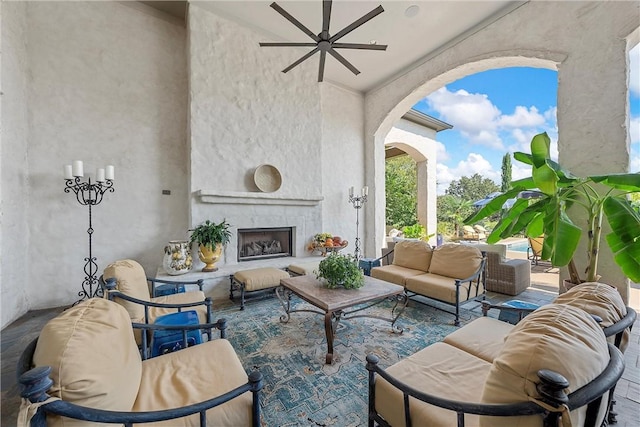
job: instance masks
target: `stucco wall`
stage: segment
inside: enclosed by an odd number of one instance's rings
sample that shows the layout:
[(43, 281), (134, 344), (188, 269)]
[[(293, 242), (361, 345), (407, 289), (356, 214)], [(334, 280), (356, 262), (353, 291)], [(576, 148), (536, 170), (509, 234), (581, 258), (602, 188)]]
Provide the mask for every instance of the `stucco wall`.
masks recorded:
[[(364, 149), (363, 132), (364, 120), (362, 95), (325, 83), (322, 87), (322, 166), (320, 175), (323, 189), (324, 200), (322, 206), (323, 219), (322, 232), (328, 232), (346, 239), (350, 242), (345, 252), (352, 252), (355, 248), (356, 226), (356, 212), (352, 203), (348, 202), (349, 187), (353, 186), (357, 193), (364, 185), (368, 185), (364, 179)], [(359, 236), (362, 242), (366, 239), (364, 224), (365, 209), (359, 209)]]
[(28, 183), (27, 144), (28, 136), (27, 103), (26, 4), (18, 2), (1, 2), (0, 7), (1, 15), (1, 61), (2, 65), (1, 74), (2, 97), (1, 110), (1, 125), (2, 131), (0, 153), (0, 197), (0, 244), (1, 248), (0, 279), (1, 328), (29, 309), (26, 294), (28, 279), (28, 197), (29, 190)]
[[(168, 239), (185, 238), (188, 225), (187, 216), (186, 85), (185, 28), (180, 23), (158, 18), (155, 14), (114, 2), (30, 2), (27, 6), (28, 55), (30, 76), (28, 104), (30, 117), (28, 163), (16, 167), (29, 170), (29, 232), (28, 275), (25, 280), (31, 309), (68, 304), (76, 300), (83, 278), (83, 260), (88, 254), (88, 208), (79, 204), (73, 195), (63, 193), (62, 166), (76, 159), (85, 161), (85, 171), (95, 176), (95, 168), (115, 164), (115, 192), (107, 194), (102, 203), (93, 209), (93, 255), (98, 258), (99, 275), (108, 262), (122, 258), (132, 258), (141, 262), (148, 274), (154, 274), (163, 254), (163, 246)], [(170, 196), (160, 195), (163, 188), (172, 191)], [(11, 245), (4, 240), (3, 249)]]
[[(316, 84), (314, 61), (307, 61), (285, 75), (279, 71), (298, 58), (298, 51), (262, 49), (258, 44), (264, 37), (254, 31), (219, 16), (197, 5), (189, 7), (189, 67), (191, 174), (191, 224), (196, 225), (207, 219), (218, 222), (224, 218), (231, 224), (233, 237), (225, 250), (221, 265), (237, 263), (237, 244), (236, 233), (238, 228), (295, 227), (295, 255), (305, 256), (305, 241), (322, 227), (322, 209), (319, 201), (322, 197), (322, 120), (320, 85)], [(266, 195), (275, 205), (268, 205), (253, 181), (253, 174), (257, 166), (267, 163), (275, 166), (282, 175), (282, 186), (276, 192)], [(222, 194), (243, 198), (242, 203), (232, 200), (219, 201)], [(194, 194), (199, 191), (214, 195), (204, 199)], [(317, 202), (307, 205), (302, 201), (311, 197)]]
[(405, 119), (400, 119), (385, 137), (385, 145), (391, 144), (407, 152), (416, 163), (417, 183), (417, 214), (419, 223), (425, 226), (428, 234), (435, 234), (428, 242), (434, 246), (437, 241), (436, 237), (437, 227), (436, 202), (437, 198), (436, 177), (437, 152), (436, 131), (417, 124)]
[[(538, 66), (558, 69), (558, 117), (560, 161), (576, 173), (619, 172), (627, 170), (629, 161), (628, 130), (626, 123), (627, 95), (627, 37), (638, 28), (639, 2), (529, 2), (418, 66), (401, 77), (367, 94), (365, 101), (365, 137), (367, 141), (367, 181), (383, 182), (383, 140), (393, 123), (419, 99), (446, 84), (472, 73), (492, 68), (510, 66)], [(600, 268), (604, 280), (617, 286), (626, 300), (628, 283), (614, 263), (610, 252), (606, 249), (601, 253)], [(381, 247), (384, 230), (384, 215), (373, 202), (369, 207), (368, 228), (376, 231), (374, 237), (367, 242), (373, 250)], [(384, 197), (384, 192), (378, 189), (372, 196), (377, 200)]]

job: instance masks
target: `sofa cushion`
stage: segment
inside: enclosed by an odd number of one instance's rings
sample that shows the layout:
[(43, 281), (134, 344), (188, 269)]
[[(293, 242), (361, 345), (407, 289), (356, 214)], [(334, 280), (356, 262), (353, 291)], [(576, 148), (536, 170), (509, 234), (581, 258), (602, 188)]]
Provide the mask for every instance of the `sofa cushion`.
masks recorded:
[[(627, 313), (626, 307), (617, 289), (607, 284), (592, 282), (588, 282), (573, 287), (565, 293), (558, 296), (553, 303), (568, 304), (582, 309), (590, 314), (596, 315), (603, 319), (599, 326), (604, 328), (612, 325), (624, 318)], [(620, 350), (624, 352), (628, 344), (630, 331), (628, 329), (624, 331), (620, 345)], [(609, 337), (609, 342), (614, 343), (615, 337)]]
[(398, 266), (416, 270), (428, 271), (430, 266), (432, 250), (429, 244), (423, 241), (417, 241), (403, 240), (395, 244), (394, 251), (394, 256), (392, 264)]
[(380, 267), (375, 267), (371, 269), (370, 275), (375, 278), (400, 285), (405, 286), (406, 279), (413, 276), (424, 274), (424, 270), (417, 270), (399, 266), (393, 264)]
[[(473, 403), (480, 401), (480, 390), (491, 367), (489, 363), (445, 343), (435, 343), (386, 369), (388, 373), (401, 382), (423, 392), (442, 398)], [(375, 385), (375, 405), (377, 412), (393, 426), (404, 426), (404, 409), (402, 393), (378, 375)], [(413, 426), (446, 427), (456, 426), (456, 413), (410, 398), (411, 417)], [(465, 416), (466, 426), (478, 426), (478, 416), (469, 414)]]
[[(455, 279), (448, 277), (430, 273), (427, 273), (415, 276), (408, 277), (405, 282), (405, 286), (407, 290), (413, 292), (432, 298), (447, 302), (451, 304), (456, 304), (456, 292)], [(469, 292), (469, 283), (465, 282), (460, 284), (459, 299), (459, 303), (476, 296), (475, 286), (472, 286), (471, 292)], [(478, 294), (482, 293), (481, 285)]]
[[(137, 395), (142, 371), (142, 362), (134, 338), (129, 315), (123, 307), (106, 299), (92, 298), (66, 310), (62, 314), (48, 322), (40, 333), (33, 359), (35, 367), (47, 365), (52, 367), (51, 377), (54, 383), (48, 394), (79, 405), (100, 409), (119, 411), (130, 411)], [(93, 423), (54, 416), (48, 416), (48, 426), (100, 426), (104, 424)]]
[(490, 363), (500, 354), (506, 337), (514, 327), (513, 325), (490, 317), (480, 317), (454, 332), (446, 336), (443, 342), (458, 348)]
[[(540, 397), (535, 387), (539, 380), (537, 373), (539, 369), (550, 369), (564, 376), (571, 383), (566, 392), (571, 393), (591, 381), (601, 373), (608, 364), (609, 358), (607, 343), (602, 330), (589, 314), (580, 309), (564, 304), (549, 304), (538, 309), (526, 317), (515, 326), (507, 337), (501, 352), (495, 359), (484, 386), (482, 397), (483, 403), (512, 403), (523, 402)], [(541, 426), (539, 415), (528, 417), (518, 417), (482, 419), (481, 425), (492, 426)], [(571, 418), (574, 425), (584, 425), (585, 408), (572, 411)], [(606, 406), (606, 395), (602, 405)]]
[[(152, 411), (179, 407), (207, 400), (220, 395), (248, 382), (247, 375), (231, 344), (226, 339), (217, 339), (205, 343), (143, 361), (140, 391), (133, 407), (134, 411)], [(222, 405), (207, 411), (208, 426), (251, 426), (252, 394), (248, 392)], [(199, 425), (198, 413), (189, 417), (143, 425), (146, 426), (192, 426)]]
[(477, 271), (481, 264), (482, 260), (482, 253), (476, 248), (470, 245), (452, 244), (446, 244), (434, 249), (430, 266), (427, 272), (453, 278), (463, 279), (471, 276)]
[(281, 269), (270, 267), (266, 267), (264, 268), (259, 268), (240, 271), (234, 273), (235, 280), (244, 284), (246, 291), (253, 291), (265, 289), (278, 286), (280, 284), (280, 280), (285, 279), (290, 277), (289, 273)]
[[(120, 292), (129, 296), (145, 301), (150, 301), (150, 296), (147, 279), (144, 270), (140, 264), (133, 260), (128, 259), (126, 260), (120, 260), (110, 264), (106, 267), (103, 273), (104, 280), (116, 278), (117, 288)], [(142, 305), (116, 298), (115, 301), (123, 306), (129, 313), (131, 319), (144, 319), (144, 306)]]

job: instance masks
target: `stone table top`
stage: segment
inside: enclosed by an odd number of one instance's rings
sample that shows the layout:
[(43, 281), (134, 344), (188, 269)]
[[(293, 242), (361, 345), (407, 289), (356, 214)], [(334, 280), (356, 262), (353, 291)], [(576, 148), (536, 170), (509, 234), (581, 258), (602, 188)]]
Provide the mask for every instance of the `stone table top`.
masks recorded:
[(327, 312), (333, 312), (371, 301), (400, 294), (404, 292), (404, 287), (368, 276), (364, 276), (364, 286), (357, 289), (351, 289), (339, 288), (331, 289), (327, 288), (326, 284), (318, 280), (312, 275), (307, 275), (281, 279), (280, 284), (311, 304)]

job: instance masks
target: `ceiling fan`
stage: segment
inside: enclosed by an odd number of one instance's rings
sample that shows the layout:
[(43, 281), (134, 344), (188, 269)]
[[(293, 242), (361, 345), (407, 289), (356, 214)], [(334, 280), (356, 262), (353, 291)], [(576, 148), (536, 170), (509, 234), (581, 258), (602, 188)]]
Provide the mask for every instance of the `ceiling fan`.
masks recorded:
[(356, 75), (361, 72), (334, 49), (386, 50), (387, 45), (352, 43), (338, 43), (337, 41), (363, 24), (370, 20), (384, 11), (383, 7), (380, 5), (371, 11), (336, 33), (332, 37), (329, 33), (330, 20), (332, 4), (332, 0), (323, 0), (323, 16), (322, 31), (317, 36), (299, 21), (282, 8), (277, 3), (273, 2), (270, 6), (311, 38), (315, 42), (260, 42), (260, 47), (315, 47), (310, 51), (281, 72), (286, 73), (316, 53), (320, 51), (320, 58), (318, 78), (318, 82), (322, 82), (324, 73), (326, 54), (328, 53), (336, 59)]

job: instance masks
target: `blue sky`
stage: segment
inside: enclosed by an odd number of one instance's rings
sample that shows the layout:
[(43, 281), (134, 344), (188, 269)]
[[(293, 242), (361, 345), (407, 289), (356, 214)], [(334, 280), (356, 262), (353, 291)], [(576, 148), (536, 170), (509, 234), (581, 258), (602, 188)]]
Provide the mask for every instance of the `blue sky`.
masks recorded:
[[(434, 92), (416, 104), (413, 108), (453, 125), (454, 129), (438, 132), (437, 172), (438, 194), (443, 194), (452, 180), (477, 173), (494, 180), (499, 186), (501, 179), (501, 163), (503, 155), (508, 152), (521, 151), (529, 152), (530, 141), (535, 134), (546, 131), (552, 140), (552, 156), (557, 158), (557, 140), (558, 134), (556, 118), (557, 92), (557, 72), (545, 69), (526, 68), (505, 68), (478, 73), (456, 81)], [(640, 44), (630, 52), (630, 98), (631, 172), (640, 172)], [(513, 180), (531, 175), (526, 167), (513, 159)]]

